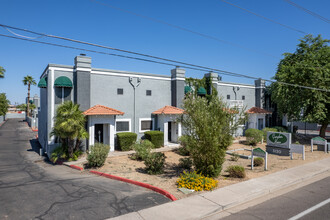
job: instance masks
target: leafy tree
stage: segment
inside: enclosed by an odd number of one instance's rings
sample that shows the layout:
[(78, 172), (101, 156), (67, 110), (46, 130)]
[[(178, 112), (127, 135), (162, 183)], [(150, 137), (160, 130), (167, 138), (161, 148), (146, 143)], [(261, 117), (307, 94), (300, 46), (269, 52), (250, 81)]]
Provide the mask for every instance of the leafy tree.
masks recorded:
[(314, 38), (312, 35), (307, 35), (301, 39), (295, 52), (293, 53), (285, 53), (283, 58), (280, 62), (278, 66), (277, 72), (274, 78), (277, 82), (283, 82), (322, 89), (327, 91), (314, 90), (291, 86), (275, 82), (271, 86), (272, 98), (277, 104), (280, 113), (287, 114), (290, 120), (302, 120), (307, 122), (318, 123), (322, 125), (320, 132), (320, 136), (325, 137), (325, 132), (330, 119), (330, 53), (329, 40), (323, 39), (320, 35)]
[(4, 78), (4, 74), (6, 70), (4, 68), (0, 66), (0, 78)]
[[(27, 111), (27, 104), (20, 104), (22, 105), (17, 105), (16, 108), (22, 111)], [(37, 107), (33, 104), (30, 104), (29, 106), (30, 110), (32, 110), (36, 108)]]
[(0, 93), (0, 116), (5, 115), (6, 115), (6, 114), (8, 110), (9, 104), (9, 100), (7, 100), (6, 95), (5, 93)]
[(79, 105), (75, 104), (71, 101), (66, 101), (58, 107), (56, 113), (55, 117), (55, 121), (53, 129), (50, 136), (55, 136), (59, 139), (62, 144), (63, 148), (67, 148), (69, 157), (72, 159), (74, 152), (78, 151), (82, 142), (81, 140), (88, 137), (88, 133), (85, 129), (85, 125), (86, 119), (82, 111), (79, 110)]
[(29, 111), (30, 101), (29, 103), (30, 97), (30, 86), (32, 85), (36, 85), (36, 81), (34, 80), (32, 76), (28, 75), (24, 77), (23, 81), (24, 85), (28, 85), (28, 100), (27, 104), (26, 115), (29, 116)]
[[(197, 96), (193, 94), (190, 94), (184, 99), (183, 106), (185, 113), (180, 120), (184, 128), (185, 134), (185, 143), (188, 148), (195, 167), (198, 172), (210, 177), (215, 177), (219, 176), (222, 169), (222, 165), (225, 160), (225, 152), (227, 148), (232, 142), (232, 136), (241, 120), (237, 120), (237, 111), (235, 110), (228, 109), (227, 105), (216, 95), (211, 96), (207, 98)], [(238, 117), (243, 120), (245, 117)]]

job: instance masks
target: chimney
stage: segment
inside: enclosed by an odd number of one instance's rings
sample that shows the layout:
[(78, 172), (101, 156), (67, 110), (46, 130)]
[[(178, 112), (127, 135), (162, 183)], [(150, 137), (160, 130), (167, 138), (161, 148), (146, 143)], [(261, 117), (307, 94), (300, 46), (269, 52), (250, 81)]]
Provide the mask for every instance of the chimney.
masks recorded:
[(185, 69), (182, 69), (178, 67), (175, 67), (177, 68), (171, 70), (171, 105), (180, 108), (182, 108), (182, 105), (184, 97), (185, 78)]
[(74, 84), (74, 101), (75, 103), (80, 105), (80, 110), (84, 111), (90, 108), (90, 94), (91, 94), (90, 90), (91, 90), (90, 86), (91, 62), (91, 57), (88, 57), (84, 54), (79, 55), (81, 56), (76, 56), (74, 60), (74, 74), (73, 78)]

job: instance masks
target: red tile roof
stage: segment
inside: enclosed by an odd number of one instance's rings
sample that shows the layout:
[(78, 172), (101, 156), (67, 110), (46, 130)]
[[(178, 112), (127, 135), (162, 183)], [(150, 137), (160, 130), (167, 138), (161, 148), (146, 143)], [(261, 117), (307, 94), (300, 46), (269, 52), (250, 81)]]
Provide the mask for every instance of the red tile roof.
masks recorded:
[(247, 111), (248, 114), (271, 114), (273, 113), (259, 107), (253, 107), (248, 110)]
[(184, 110), (173, 106), (166, 106), (153, 112), (151, 113), (154, 114), (168, 114), (166, 115), (171, 114), (183, 114), (184, 112)]
[(118, 110), (114, 109), (101, 105), (96, 105), (83, 112), (84, 115), (122, 115), (125, 113)]

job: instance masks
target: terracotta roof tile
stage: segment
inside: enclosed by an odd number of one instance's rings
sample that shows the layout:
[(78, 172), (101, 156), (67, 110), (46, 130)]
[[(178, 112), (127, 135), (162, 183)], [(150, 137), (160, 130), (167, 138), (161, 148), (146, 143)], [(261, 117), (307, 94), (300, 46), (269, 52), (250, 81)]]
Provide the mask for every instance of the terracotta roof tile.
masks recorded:
[(272, 112), (266, 110), (259, 107), (253, 107), (248, 110), (247, 111), (248, 114), (272, 114)]
[(122, 115), (125, 113), (118, 110), (101, 105), (96, 105), (83, 112), (84, 115)]
[(184, 112), (184, 110), (173, 106), (166, 106), (153, 112), (151, 113), (154, 114), (168, 114), (166, 115), (171, 114), (183, 114)]

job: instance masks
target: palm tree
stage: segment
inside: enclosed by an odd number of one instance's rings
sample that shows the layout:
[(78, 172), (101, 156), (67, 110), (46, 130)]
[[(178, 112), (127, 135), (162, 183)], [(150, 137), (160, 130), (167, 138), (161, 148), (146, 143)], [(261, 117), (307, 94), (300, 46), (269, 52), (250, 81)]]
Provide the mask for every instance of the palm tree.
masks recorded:
[(81, 144), (81, 139), (88, 137), (88, 133), (85, 129), (85, 125), (86, 119), (82, 111), (79, 110), (79, 105), (75, 104), (71, 101), (66, 101), (58, 107), (56, 112), (55, 119), (54, 127), (50, 135), (59, 138), (61, 143), (62, 143), (62, 147), (67, 148), (70, 159), (73, 157), (73, 153), (78, 150)]
[(24, 77), (23, 81), (24, 85), (28, 85), (28, 94), (27, 109), (27, 114), (25, 115), (29, 116), (29, 112), (30, 96), (30, 88), (31, 84), (34, 85), (36, 85), (36, 81), (34, 80), (32, 76), (28, 75)]
[(4, 68), (0, 66), (0, 78), (4, 78), (4, 74), (6, 70)]

